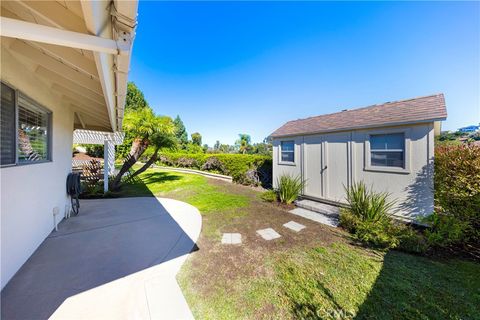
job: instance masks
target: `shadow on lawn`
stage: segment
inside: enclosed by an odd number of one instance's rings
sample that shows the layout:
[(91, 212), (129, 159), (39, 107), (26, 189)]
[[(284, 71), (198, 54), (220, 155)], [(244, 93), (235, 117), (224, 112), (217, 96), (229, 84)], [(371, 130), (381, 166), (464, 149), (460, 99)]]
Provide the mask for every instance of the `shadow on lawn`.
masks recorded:
[(148, 184), (155, 184), (159, 185), (172, 181), (176, 181), (184, 178), (181, 176), (166, 172), (146, 172), (141, 175), (141, 178), (137, 176), (129, 181), (125, 182), (121, 187), (119, 191), (115, 193), (115, 196), (125, 197), (149, 196), (154, 197), (155, 195), (148, 186)]
[(480, 298), (478, 294), (480, 265), (472, 262), (457, 260), (451, 260), (439, 261), (407, 254), (395, 251), (390, 251), (384, 257), (383, 267), (366, 299), (357, 312), (355, 319), (473, 319), (480, 314)]

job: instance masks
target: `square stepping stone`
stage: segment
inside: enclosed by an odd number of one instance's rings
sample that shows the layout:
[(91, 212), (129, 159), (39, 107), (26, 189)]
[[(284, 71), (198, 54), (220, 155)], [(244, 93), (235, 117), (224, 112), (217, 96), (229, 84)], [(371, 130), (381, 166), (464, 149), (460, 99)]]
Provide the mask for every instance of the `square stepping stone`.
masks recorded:
[(240, 233), (224, 233), (222, 237), (222, 244), (241, 244), (242, 242)]
[(270, 228), (267, 228), (265, 229), (258, 230), (256, 231), (263, 239), (267, 240), (271, 240), (282, 237), (281, 236), (281, 235), (277, 233), (274, 229)]
[(292, 221), (289, 222), (284, 224), (283, 225), (283, 226), (296, 232), (298, 232), (306, 228), (305, 226), (296, 222)]

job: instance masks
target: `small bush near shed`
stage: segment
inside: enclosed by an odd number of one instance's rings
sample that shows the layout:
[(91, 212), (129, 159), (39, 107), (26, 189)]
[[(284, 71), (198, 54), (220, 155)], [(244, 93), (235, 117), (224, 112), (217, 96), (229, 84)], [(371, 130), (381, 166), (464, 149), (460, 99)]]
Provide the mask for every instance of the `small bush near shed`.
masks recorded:
[(278, 195), (276, 191), (274, 190), (268, 190), (261, 194), (261, 199), (268, 202), (276, 202), (278, 199)]
[(289, 175), (283, 175), (278, 178), (277, 183), (277, 190), (280, 201), (286, 204), (291, 204), (297, 199), (301, 192), (306, 182), (302, 180), (301, 177), (293, 177)]
[(359, 240), (365, 243), (381, 248), (397, 248), (404, 251), (416, 253), (424, 253), (428, 248), (427, 242), (422, 234), (411, 227), (403, 224), (392, 219), (392, 211), (395, 201), (389, 200), (389, 194), (376, 192), (369, 188), (362, 182), (354, 183), (350, 188), (346, 188), (347, 200), (349, 207), (341, 209), (340, 214), (340, 225), (349, 231)]

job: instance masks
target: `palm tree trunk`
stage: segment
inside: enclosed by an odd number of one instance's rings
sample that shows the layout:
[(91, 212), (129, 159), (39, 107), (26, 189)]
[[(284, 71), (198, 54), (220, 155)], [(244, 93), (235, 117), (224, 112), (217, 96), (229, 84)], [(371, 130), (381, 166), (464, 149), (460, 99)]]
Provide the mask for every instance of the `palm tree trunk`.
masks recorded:
[(146, 170), (157, 160), (159, 148), (156, 148), (153, 155), (150, 158), (144, 165), (130, 176), (130, 180), (131, 179), (140, 174)]
[(138, 160), (140, 156), (144, 153), (148, 146), (148, 141), (144, 139), (136, 138), (133, 142), (130, 152), (123, 164), (119, 172), (114, 179), (112, 189), (117, 190), (120, 186), (122, 177)]

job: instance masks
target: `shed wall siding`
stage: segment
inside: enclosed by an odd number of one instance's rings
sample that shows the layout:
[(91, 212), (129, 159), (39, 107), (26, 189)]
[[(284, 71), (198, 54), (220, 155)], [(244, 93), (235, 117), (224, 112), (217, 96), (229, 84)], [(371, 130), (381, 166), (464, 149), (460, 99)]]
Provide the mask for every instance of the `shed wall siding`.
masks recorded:
[[(279, 144), (282, 139), (274, 139), (273, 144), (273, 151), (274, 159), (273, 171), (274, 181), (280, 174), (287, 173), (295, 176), (302, 175), (307, 184), (303, 194), (317, 198), (339, 202), (345, 202), (344, 195), (339, 193), (339, 185), (349, 185), (355, 181), (363, 181), (377, 191), (385, 191), (391, 193), (391, 197), (397, 199), (397, 215), (414, 220), (420, 215), (429, 215), (433, 210), (433, 183), (434, 123), (348, 131), (339, 133), (299, 136), (282, 140), (296, 140), (296, 152), (305, 152), (296, 159), (296, 166), (285, 166), (278, 163)], [(396, 131), (406, 131), (407, 143), (407, 158), (408, 168), (403, 172), (392, 172), (370, 171), (366, 167), (367, 163), (366, 142), (370, 133)], [(325, 165), (329, 165), (327, 169), (320, 174)], [(319, 144), (323, 141), (327, 141), (323, 146)], [(332, 138), (336, 147), (332, 147)]]
[(53, 217), (53, 207), (60, 208), (57, 223), (64, 217), (65, 205), (70, 202), (67, 197), (65, 188), (66, 178), (71, 169), (71, 156), (74, 118), (73, 113), (69, 108), (60, 104), (47, 85), (41, 82), (6, 50), (2, 50), (2, 80), (19, 90), (52, 111), (52, 161), (39, 164), (33, 164), (0, 168), (1, 220), (1, 287), (3, 288), (11, 278), (54, 228)]

